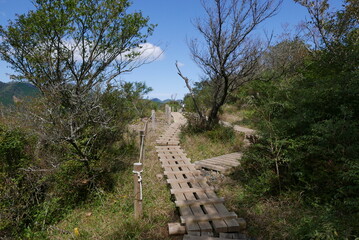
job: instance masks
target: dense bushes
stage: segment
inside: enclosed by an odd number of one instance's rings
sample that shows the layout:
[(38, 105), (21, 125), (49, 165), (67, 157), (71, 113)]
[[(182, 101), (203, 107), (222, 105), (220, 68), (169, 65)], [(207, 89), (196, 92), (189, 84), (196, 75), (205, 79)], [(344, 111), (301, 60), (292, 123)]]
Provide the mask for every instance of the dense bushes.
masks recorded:
[[(36, 184), (37, 179), (32, 174), (23, 170), (31, 166), (31, 160), (33, 159), (31, 155), (31, 146), (34, 140), (23, 134), (18, 129), (10, 130), (3, 126), (0, 126), (0, 176), (1, 180), (0, 189), (0, 215), (1, 219), (0, 228), (0, 236), (8, 237), (14, 229), (19, 229), (27, 221), (31, 211), (31, 209), (35, 204), (36, 199), (41, 198), (41, 194), (38, 190), (40, 186)], [(32, 188), (33, 183), (36, 187)]]
[(55, 145), (44, 141), (39, 141), (40, 138), (32, 133), (28, 133), (21, 128), (12, 129), (1, 125), (0, 130), (0, 214), (1, 218), (0, 233), (1, 238), (9, 238), (17, 236), (36, 238), (35, 231), (43, 230), (50, 224), (55, 223), (70, 210), (95, 195), (97, 191), (111, 190), (114, 185), (116, 174), (125, 169), (130, 159), (134, 157), (137, 152), (134, 140), (129, 135), (127, 140), (121, 139), (122, 134), (113, 137), (115, 141), (106, 148), (104, 154), (98, 155), (98, 159), (90, 164), (90, 173), (81, 161), (76, 160), (76, 156), (72, 152), (70, 146), (65, 143)]
[[(316, 220), (308, 220), (313, 226), (302, 224), (301, 234), (308, 234), (308, 238), (324, 239), (349, 238), (359, 235), (357, 220), (359, 216), (359, 164), (358, 160), (359, 152), (359, 97), (359, 72), (357, 67), (359, 52), (358, 43), (358, 29), (348, 27), (340, 38), (305, 56), (301, 65), (289, 76), (279, 77), (272, 81), (259, 81), (251, 83), (245, 91), (249, 96), (249, 102), (254, 112), (252, 118), (261, 137), (257, 143), (250, 147), (243, 159), (241, 167), (237, 175), (246, 185), (248, 189), (257, 196), (276, 196), (293, 191), (299, 193), (307, 204), (318, 210), (322, 215)], [(342, 23), (343, 12), (333, 15), (331, 25), (333, 32)], [(355, 17), (351, 16), (353, 22), (358, 21)], [(332, 220), (333, 216), (337, 216), (337, 220)]]

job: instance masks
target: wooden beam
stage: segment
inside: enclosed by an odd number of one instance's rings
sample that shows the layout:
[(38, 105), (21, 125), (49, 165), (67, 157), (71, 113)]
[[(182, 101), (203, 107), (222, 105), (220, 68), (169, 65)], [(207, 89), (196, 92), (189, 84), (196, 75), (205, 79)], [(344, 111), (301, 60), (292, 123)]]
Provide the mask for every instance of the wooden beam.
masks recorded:
[(162, 167), (188, 167), (195, 166), (191, 163), (187, 163), (177, 164), (173, 163), (175, 164), (162, 164)]
[(185, 206), (202, 205), (218, 203), (222, 203), (224, 202), (224, 198), (213, 198), (211, 199), (207, 199), (189, 200), (181, 200), (175, 201), (176, 206), (178, 207)]
[(177, 183), (194, 182), (201, 182), (206, 181), (208, 180), (204, 177), (196, 177), (194, 178), (178, 179), (167, 179), (167, 183), (172, 184)]
[(197, 175), (201, 174), (201, 171), (197, 170), (187, 170), (185, 171), (164, 171), (164, 175), (173, 174), (192, 174)]
[(186, 223), (186, 224), (194, 222), (209, 221), (227, 219), (233, 219), (237, 218), (237, 215), (233, 212), (229, 212), (229, 213), (222, 214), (224, 213), (213, 214), (209, 214), (202, 216), (181, 216), (181, 223)]
[(214, 188), (210, 187), (211, 188), (186, 188), (176, 189), (172, 189), (170, 190), (171, 194), (186, 193), (202, 192), (213, 191), (214, 191)]
[(186, 230), (185, 226), (184, 226), (179, 223), (168, 223), (169, 236), (170, 235), (181, 235), (186, 234)]

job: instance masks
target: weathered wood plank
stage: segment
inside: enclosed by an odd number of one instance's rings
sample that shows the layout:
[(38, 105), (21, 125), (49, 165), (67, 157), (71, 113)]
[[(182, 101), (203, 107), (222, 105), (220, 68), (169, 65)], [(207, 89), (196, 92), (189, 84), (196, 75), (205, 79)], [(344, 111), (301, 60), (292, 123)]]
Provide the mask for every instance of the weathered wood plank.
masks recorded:
[(201, 216), (181, 216), (180, 218), (182, 223), (189, 223), (207, 221), (218, 220), (229, 219), (233, 219), (237, 218), (237, 216), (234, 212), (230, 212), (226, 214), (220, 213), (212, 214), (208, 214)]
[[(186, 224), (186, 228), (187, 232), (192, 232), (200, 234), (200, 228), (198, 224), (196, 223), (192, 223), (190, 224)], [(193, 215), (192, 211), (189, 206), (184, 206), (179, 208), (180, 212), (180, 214), (184, 216), (188, 216)], [(176, 199), (179, 200), (187, 200), (182, 192), (181, 194), (176, 194)], [(179, 189), (182, 187), (177, 183), (176, 185), (175, 182), (172, 186), (173, 189)], [(173, 174), (168, 174), (167, 177), (173, 179), (177, 179), (177, 177)], [(169, 172), (173, 170), (172, 169), (171, 167), (166, 167), (165, 170)]]
[(175, 183), (190, 182), (190, 183), (197, 182), (206, 181), (208, 180), (204, 177), (190, 177), (192, 178), (180, 179), (167, 179), (167, 183), (171, 184)]
[(229, 170), (230, 169), (229, 167), (225, 167), (217, 165), (204, 163), (198, 162), (200, 163), (196, 163), (196, 166), (200, 166), (199, 167), (208, 169), (217, 171), (221, 172), (225, 172)]
[(201, 173), (201, 171), (197, 170), (193, 170), (183, 171), (179, 170), (177, 171), (164, 171), (164, 175), (173, 174), (188, 174), (190, 173), (196, 175), (200, 175)]
[[(188, 188), (188, 185), (187, 188), (176, 189), (172, 189), (170, 190), (171, 194), (184, 193), (197, 193), (201, 192), (214, 191), (214, 188), (213, 187), (207, 188)], [(179, 183), (182, 184), (184, 183)]]
[(175, 203), (177, 207), (184, 206), (201, 205), (211, 204), (216, 203), (222, 203), (224, 202), (224, 198), (215, 198), (211, 199), (205, 199), (187, 200), (182, 200), (175, 201)]
[(162, 167), (186, 167), (194, 165), (191, 163), (187, 163), (179, 164), (173, 163), (175, 164), (162, 164)]
[[(227, 225), (225, 221), (221, 220), (213, 220), (212, 223), (216, 232), (223, 232), (227, 231)], [(218, 212), (216, 208), (215, 208), (213, 204), (209, 204), (203, 206), (204, 211), (208, 214), (217, 214)], [(196, 193), (198, 198), (201, 200), (208, 200), (209, 198), (206, 193), (209, 193), (207, 192), (199, 192), (197, 193)], [(207, 187), (205, 188), (210, 187), (207, 183), (208, 182), (197, 182), (192, 185), (194, 187), (202, 187), (202, 185), (204, 185)], [(210, 192), (214, 197), (212, 198), (218, 198), (214, 192)]]
[[(229, 240), (228, 238), (214, 237), (202, 236), (198, 236), (184, 235), (183, 240)], [(235, 238), (234, 240), (236, 239), (239, 240), (243, 240), (243, 238)]]

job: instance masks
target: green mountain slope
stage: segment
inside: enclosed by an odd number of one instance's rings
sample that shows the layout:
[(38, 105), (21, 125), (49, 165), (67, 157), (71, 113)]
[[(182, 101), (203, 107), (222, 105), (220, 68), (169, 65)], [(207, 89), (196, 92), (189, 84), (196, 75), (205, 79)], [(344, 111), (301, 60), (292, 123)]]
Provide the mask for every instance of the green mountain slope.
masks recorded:
[(19, 99), (23, 99), (25, 97), (31, 97), (35, 96), (39, 94), (39, 90), (34, 86), (30, 84), (26, 83), (18, 82), (14, 82), (6, 83), (0, 82), (0, 102), (4, 105), (9, 105), (14, 104), (13, 97), (14, 96)]

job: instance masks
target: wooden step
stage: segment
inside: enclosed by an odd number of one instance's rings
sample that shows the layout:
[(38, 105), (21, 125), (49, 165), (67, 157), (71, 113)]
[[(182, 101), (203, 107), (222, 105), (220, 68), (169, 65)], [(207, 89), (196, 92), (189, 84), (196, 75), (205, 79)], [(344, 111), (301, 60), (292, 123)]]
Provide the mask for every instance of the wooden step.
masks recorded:
[(167, 179), (167, 183), (171, 184), (178, 183), (186, 183), (191, 182), (189, 183), (197, 182), (201, 182), (206, 181), (208, 180), (204, 177), (197, 177), (193, 178), (179, 179)]
[(186, 224), (194, 222), (208, 221), (219, 220), (229, 219), (233, 219), (237, 218), (237, 215), (233, 212), (229, 212), (227, 213), (209, 214), (208, 214), (201, 216), (182, 216), (180, 217), (181, 221), (181, 223), (186, 223)]
[(179, 189), (172, 189), (170, 190), (171, 194), (188, 193), (201, 192), (214, 191), (214, 188), (183, 188)]
[(202, 205), (218, 203), (222, 203), (224, 202), (224, 198), (213, 198), (211, 199), (207, 199), (189, 200), (181, 200), (175, 201), (176, 206), (178, 207), (185, 206)]
[(233, 238), (217, 237), (201, 236), (185, 235), (183, 236), (183, 240), (231, 240), (229, 239), (236, 240), (244, 240), (247, 238)]
[(196, 162), (195, 165), (199, 167), (208, 169), (213, 170), (220, 172), (225, 172), (229, 170), (229, 168), (227, 167), (222, 166), (213, 164), (210, 164), (206, 163)]
[(201, 173), (201, 171), (197, 170), (185, 170), (183, 171), (164, 171), (164, 175), (173, 174), (187, 174), (200, 175)]
[(175, 163), (173, 164), (162, 164), (162, 167), (190, 167), (195, 166), (191, 163), (176, 164)]

